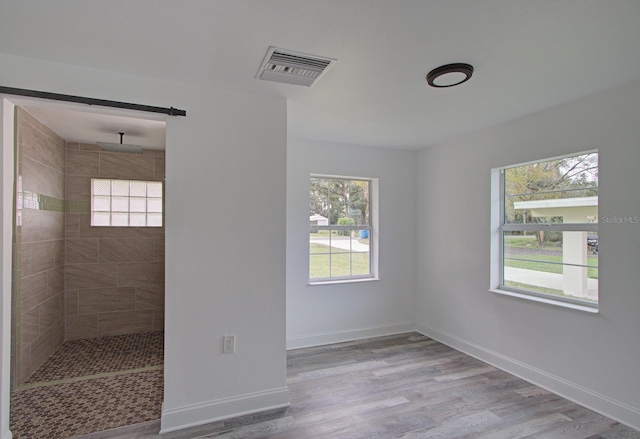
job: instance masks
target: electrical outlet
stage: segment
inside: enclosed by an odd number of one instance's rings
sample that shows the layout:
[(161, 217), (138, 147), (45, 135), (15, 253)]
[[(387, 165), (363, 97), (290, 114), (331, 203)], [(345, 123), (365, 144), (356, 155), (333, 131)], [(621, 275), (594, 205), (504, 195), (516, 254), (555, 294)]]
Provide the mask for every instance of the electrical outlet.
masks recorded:
[(226, 335), (228, 336), (223, 336), (223, 353), (234, 353), (235, 351), (235, 336), (233, 335)]

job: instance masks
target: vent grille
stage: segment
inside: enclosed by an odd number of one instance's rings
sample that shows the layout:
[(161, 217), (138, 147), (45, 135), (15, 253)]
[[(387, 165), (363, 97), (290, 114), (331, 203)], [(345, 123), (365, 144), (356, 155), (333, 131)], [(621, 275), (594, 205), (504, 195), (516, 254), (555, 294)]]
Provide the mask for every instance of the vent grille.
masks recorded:
[(270, 47), (255, 78), (259, 79), (310, 87), (314, 85), (335, 62), (337, 60), (284, 50), (273, 47)]

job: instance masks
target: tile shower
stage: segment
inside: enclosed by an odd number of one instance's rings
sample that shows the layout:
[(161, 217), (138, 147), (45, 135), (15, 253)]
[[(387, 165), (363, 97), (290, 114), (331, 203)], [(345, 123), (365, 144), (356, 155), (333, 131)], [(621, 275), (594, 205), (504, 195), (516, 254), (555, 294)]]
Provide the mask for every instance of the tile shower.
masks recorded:
[(16, 107), (16, 217), (14, 235), (12, 363), (12, 387), (16, 390), (65, 341), (163, 330), (164, 314), (164, 228), (90, 227), (90, 196), (91, 178), (115, 178), (155, 181), (164, 181), (165, 151), (145, 150), (140, 155), (109, 152), (103, 152), (97, 145), (66, 142), (21, 107)]

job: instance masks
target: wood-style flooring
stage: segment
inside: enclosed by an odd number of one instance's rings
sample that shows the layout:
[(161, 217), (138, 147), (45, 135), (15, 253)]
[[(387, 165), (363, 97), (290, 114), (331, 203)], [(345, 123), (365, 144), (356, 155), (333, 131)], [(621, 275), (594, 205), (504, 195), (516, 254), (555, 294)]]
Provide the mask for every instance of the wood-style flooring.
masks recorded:
[(86, 439), (126, 438), (131, 439), (184, 439), (188, 438), (249, 439), (360, 439), (391, 438), (414, 439), (432, 438), (543, 439), (565, 438), (580, 439), (640, 439), (640, 432), (636, 431), (419, 334), (412, 333), (290, 351), (288, 355), (288, 382), (291, 404), (289, 408), (223, 421), (192, 429), (160, 436), (158, 421), (82, 437)]

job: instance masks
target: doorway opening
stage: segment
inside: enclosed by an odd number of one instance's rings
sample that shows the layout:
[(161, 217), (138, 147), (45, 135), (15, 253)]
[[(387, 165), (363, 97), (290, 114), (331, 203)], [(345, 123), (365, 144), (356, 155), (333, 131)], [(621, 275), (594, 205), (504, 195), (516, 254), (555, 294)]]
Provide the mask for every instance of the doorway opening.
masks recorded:
[[(71, 104), (53, 104), (36, 99), (13, 99), (15, 173), (12, 282), (11, 427), (14, 437), (45, 437), (57, 431), (58, 437), (74, 436), (160, 418), (163, 381), (164, 289), (164, 218), (159, 227), (147, 227), (132, 223), (110, 227), (92, 227), (92, 179), (159, 182), (162, 186), (162, 217), (164, 212), (165, 146), (166, 121), (161, 117), (113, 110), (91, 109)], [(120, 131), (126, 132), (128, 141), (142, 145), (142, 154), (104, 151), (95, 142), (115, 142)], [(127, 409), (128, 401), (137, 401), (138, 408), (146, 397), (148, 409)], [(122, 213), (123, 208), (115, 206), (115, 212)]]

